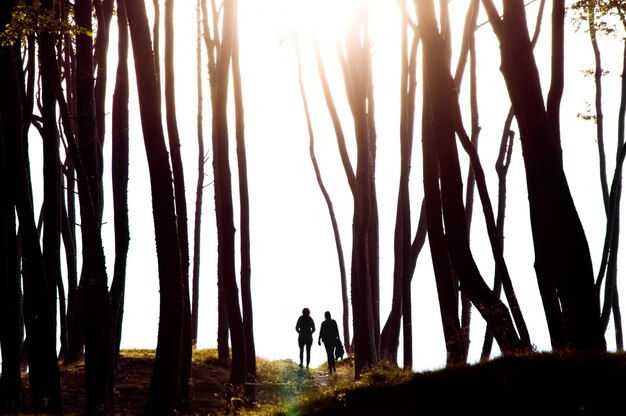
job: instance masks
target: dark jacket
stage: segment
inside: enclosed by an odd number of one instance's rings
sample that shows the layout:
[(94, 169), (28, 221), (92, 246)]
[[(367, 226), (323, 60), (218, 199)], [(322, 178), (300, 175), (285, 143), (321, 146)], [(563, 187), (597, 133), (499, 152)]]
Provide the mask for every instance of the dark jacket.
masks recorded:
[(336, 344), (340, 338), (337, 324), (334, 319), (326, 320), (322, 321), (319, 337), (320, 341), (321, 340), (327, 345), (336, 345)]
[(299, 339), (310, 341), (312, 341), (312, 335), (315, 330), (315, 325), (313, 320), (310, 315), (301, 315), (298, 320), (296, 326), (296, 330), (299, 334)]

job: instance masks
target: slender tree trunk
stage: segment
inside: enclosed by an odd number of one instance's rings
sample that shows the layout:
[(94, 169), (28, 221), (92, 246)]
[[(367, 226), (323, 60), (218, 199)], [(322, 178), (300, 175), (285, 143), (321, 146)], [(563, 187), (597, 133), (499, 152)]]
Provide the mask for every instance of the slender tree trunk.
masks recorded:
[(128, 48), (129, 44), (125, 0), (117, 0), (118, 46), (118, 61), (112, 107), (112, 180), (115, 238), (115, 257), (113, 277), (110, 291), (111, 295), (114, 341), (114, 363), (118, 361), (121, 339), (124, 308), (126, 273), (130, 236), (129, 229), (128, 198), (129, 152), (129, 111), (128, 106), (129, 98)]
[[(314, 45), (316, 61), (322, 87), (326, 103), (334, 128), (339, 151), (342, 162), (351, 191), (354, 194), (355, 178), (352, 166), (347, 151), (343, 130), (336, 107), (333, 100), (328, 81), (326, 76), (320, 51), (317, 42)], [(339, 233), (338, 227), (334, 224), (333, 229), (337, 251), (340, 271), (342, 302), (342, 315), (344, 343), (347, 353), (351, 352), (350, 331), (350, 307), (348, 299), (348, 288), (346, 272), (345, 259)], [(331, 223), (333, 220), (334, 214), (331, 214)], [(327, 205), (331, 201), (327, 200)]]
[(198, 152), (198, 175), (196, 189), (196, 201), (195, 205), (193, 259), (192, 284), (191, 319), (191, 332), (192, 346), (195, 350), (197, 343), (198, 332), (199, 300), (200, 272), (200, 254), (202, 210), (205, 170), (205, 155), (204, 144), (203, 121), (202, 60), (202, 51), (201, 0), (197, 0), (197, 35), (196, 54), (197, 66), (196, 70), (197, 76), (197, 130)]
[(371, 268), (377, 266), (377, 259), (372, 259), (372, 252), (377, 252), (377, 238), (370, 237), (371, 232), (377, 232), (377, 219), (374, 210), (374, 175), (375, 133), (371, 128), (372, 107), (370, 91), (371, 77), (369, 62), (369, 44), (367, 38), (367, 10), (363, 6), (357, 13), (346, 39), (346, 60), (343, 64), (345, 82), (354, 121), (355, 134), (357, 145), (357, 161), (354, 192), (353, 235), (351, 281), (354, 333), (355, 378), (359, 379), (364, 369), (378, 364), (378, 353), (379, 331), (377, 334), (376, 314), (378, 306), (375, 301), (377, 290), (377, 271)]
[[(22, 273), (24, 288), (23, 308), (28, 342), (29, 389), (32, 411), (59, 413), (62, 409), (60, 379), (56, 349), (56, 336), (53, 307), (52, 290), (48, 285), (45, 276), (45, 269), (34, 218), (27, 146), (27, 126), (31, 123), (26, 121), (25, 116), (30, 120), (29, 100), (23, 88), (24, 78), (19, 50), (9, 47), (2, 47), (1, 78), (3, 97), (1, 101), (3, 131), (11, 132), (11, 140), (3, 141), (8, 160), (15, 164), (9, 167), (10, 171), (15, 173), (15, 204), (20, 226), (21, 241)], [(7, 370), (7, 377), (11, 372), (10, 366)]]
[[(77, 35), (76, 43), (77, 59), (77, 107), (79, 111), (77, 115), (78, 147), (73, 159), (81, 165), (78, 181), (83, 251), (83, 261), (79, 289), (84, 293), (85, 307), (85, 358), (86, 400), (87, 412), (94, 414), (107, 414), (114, 409), (113, 385), (110, 378), (112, 362), (112, 324), (111, 309), (101, 231), (102, 184), (101, 149), (97, 135), (93, 72), (93, 42), (91, 37), (86, 35)], [(75, 5), (76, 23), (89, 31), (92, 27), (92, 0), (78, 0)]]
[(150, 176), (159, 275), (160, 297), (160, 319), (155, 363), (146, 410), (147, 414), (173, 413), (180, 403), (182, 328), (184, 304), (181, 263), (174, 202), (174, 192), (169, 158), (165, 144), (156, 74), (152, 52), (148, 22), (144, 1), (126, 2), (137, 82), (142, 126)]
[(235, 268), (235, 237), (232, 189), (232, 181), (229, 160), (229, 139), (227, 115), (227, 106), (230, 66), (233, 47), (233, 32), (236, 27), (235, 22), (236, 4), (234, 0), (226, 0), (223, 7), (222, 41), (217, 61), (216, 95), (213, 107), (213, 130), (212, 137), (214, 158), (213, 167), (215, 182), (215, 199), (218, 240), (218, 277), (223, 283), (226, 304), (225, 306), (232, 343), (232, 359), (230, 380), (227, 394), (229, 398), (240, 394), (246, 381), (247, 374), (246, 361), (247, 357), (245, 336), (240, 308)]
[(571, 349), (581, 351), (597, 350), (604, 351), (606, 346), (601, 327), (599, 302), (595, 294), (593, 272), (588, 243), (571, 195), (561, 160), (560, 146), (553, 134), (543, 101), (538, 71), (536, 66), (528, 33), (524, 5), (521, 0), (512, 0), (504, 3), (504, 13), (501, 21), (492, 1), (483, 0), (492, 26), (501, 44), (501, 67), (518, 122), (525, 164), (532, 230), (536, 258), (535, 267), (554, 350)]
[(184, 412), (188, 412), (189, 402), (189, 380), (191, 376), (191, 322), (189, 290), (189, 244), (187, 208), (183, 164), (180, 149), (180, 142), (176, 112), (175, 92), (174, 55), (174, 0), (165, 0), (164, 28), (165, 32), (164, 67), (165, 77), (164, 84), (167, 130), (174, 183), (176, 215), (176, 221), (179, 241), (180, 257), (182, 273), (183, 308), (180, 395), (180, 402), (177, 408)]
[(408, 17), (406, 9), (406, 2), (402, 2), (402, 55), (401, 60), (402, 70), (400, 92), (401, 109), (400, 122), (400, 144), (401, 168), (398, 197), (394, 243), (394, 280), (391, 312), (383, 328), (381, 336), (381, 357), (386, 359), (393, 363), (397, 363), (397, 352), (399, 344), (401, 321), (404, 325), (403, 329), (404, 345), (404, 366), (412, 369), (412, 311), (410, 285), (414, 269), (412, 265), (411, 223), (410, 196), (409, 190), (410, 164), (412, 153), (416, 82), (416, 61), (419, 36), (415, 31), (413, 35), (413, 39), (410, 49), (408, 42)]
[[(207, 9), (206, 0), (201, 0), (201, 6), (203, 17), (203, 29), (205, 45), (207, 50), (209, 79), (211, 94), (211, 99), (212, 111), (214, 112), (217, 105), (218, 89), (219, 84), (218, 73), (218, 60), (221, 55), (222, 45), (219, 34), (220, 20), (220, 14), (218, 11), (214, 0), (211, 1), (211, 13), (210, 17)], [(218, 360), (221, 366), (228, 367), (230, 360), (229, 341), (228, 336), (229, 330), (228, 315), (226, 309), (226, 297), (224, 285), (223, 274), (218, 270), (217, 282), (218, 306), (218, 319), (217, 340)], [(212, 31), (209, 25), (209, 17), (211, 18), (212, 24)], [(214, 191), (217, 193), (217, 186)]]
[[(0, 380), (0, 413), (20, 413), (26, 403), (22, 388), (20, 365), (20, 354), (23, 338), (21, 331), (20, 304), (21, 293), (17, 246), (15, 207), (15, 187), (9, 178), (16, 173), (13, 157), (8, 151), (13, 147), (7, 142), (21, 137), (20, 118), (11, 120), (11, 106), (14, 110), (19, 108), (19, 96), (16, 95), (17, 89), (16, 59), (19, 55), (19, 45), (0, 47), (0, 88), (5, 94), (0, 103), (0, 243), (0, 313), (3, 318), (0, 322), (0, 342), (2, 365), (2, 376)], [(4, 26), (10, 17), (10, 13), (15, 5), (11, 0), (0, 5), (0, 27)]]
[[(497, 232), (497, 237), (500, 242), (500, 246), (504, 249), (504, 223), (506, 208), (506, 179), (510, 165), (513, 151), (514, 139), (514, 132), (510, 129), (514, 114), (511, 108), (505, 122), (501, 142), (500, 149), (496, 163), (496, 171), (498, 178), (498, 203), (496, 224)], [(485, 361), (489, 359), (493, 345), (493, 334), (486, 328), (481, 356), (481, 361)], [(494, 285), (493, 290), (499, 297), (502, 289), (502, 281), (497, 268), (494, 274)]]
[(233, 88), (235, 108), (235, 120), (236, 148), (238, 164), (238, 172), (240, 207), (240, 231), (241, 290), (243, 321), (246, 349), (246, 367), (247, 371), (246, 400), (250, 403), (256, 402), (256, 391), (255, 384), (257, 380), (255, 343), (254, 338), (254, 328), (251, 280), (250, 225), (250, 211), (246, 145), (244, 131), (244, 112), (239, 53), (238, 0), (234, 0), (233, 25), (232, 34), (233, 38), (232, 59)]
[[(458, 103), (454, 105), (457, 96), (452, 94), (453, 81), (445, 60), (443, 42), (438, 33), (434, 16), (434, 5), (430, 2), (417, 2), (420, 32), (424, 45), (424, 70), (427, 82), (428, 99), (432, 106), (432, 122), (434, 133), (436, 153), (439, 163), (442, 209), (446, 231), (445, 244), (455, 270), (459, 277), (460, 288), (468, 297), (484, 318), (499, 343), (503, 353), (517, 352), (522, 348), (522, 344), (516, 332), (508, 309), (486, 285), (475, 263), (470, 250), (462, 198), (462, 184), (455, 140), (455, 129), (459, 131)], [(477, 166), (472, 159), (475, 171)]]

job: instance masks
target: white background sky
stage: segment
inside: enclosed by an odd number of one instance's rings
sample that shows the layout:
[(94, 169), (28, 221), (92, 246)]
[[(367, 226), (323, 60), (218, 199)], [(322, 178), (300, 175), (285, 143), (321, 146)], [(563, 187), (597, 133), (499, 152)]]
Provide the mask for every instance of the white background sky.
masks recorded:
[[(320, 36), (335, 97), (349, 144), (353, 147), (353, 131), (334, 49), (333, 33), (347, 23), (348, 8), (357, 0), (332, 1), (276, 0), (240, 0), (240, 39), (251, 211), (252, 281), (256, 350), (259, 357), (274, 359), (289, 358), (297, 360), (298, 352), (295, 323), (303, 307), (309, 307), (318, 329), (328, 309), (341, 326), (341, 295), (337, 257), (328, 213), (309, 158), (308, 135), (298, 86), (295, 47), (284, 39), (292, 27), (301, 32), (306, 87), (316, 136), (317, 157), (337, 214), (348, 268), (350, 261), (352, 203), (347, 182), (340, 163), (333, 131), (310, 52), (310, 33)], [(381, 326), (390, 310), (393, 257), (393, 233), (399, 171), (399, 16), (395, 2), (373, 0), (371, 18), (373, 65), (378, 141), (377, 177), (380, 223)], [(574, 199), (586, 230), (595, 267), (599, 264), (605, 223), (599, 186), (595, 126), (575, 117), (585, 109), (585, 102), (593, 102), (593, 81), (582, 76), (580, 69), (593, 67), (593, 56), (586, 33), (574, 34), (568, 18), (565, 93), (561, 110), (564, 160)], [(137, 106), (131, 112), (131, 158), (129, 192), (131, 234), (122, 348), (155, 348), (158, 325), (158, 280), (148, 172)], [(541, 351), (550, 347), (533, 268), (533, 258), (521, 148), (517, 139), (509, 177), (504, 253), (532, 340)], [(197, 176), (195, 18), (195, 1), (178, 2), (176, 12), (176, 63), (178, 120), (184, 158), (189, 216), (193, 220)], [(477, 31), (479, 104), (481, 131), (479, 148), (494, 206), (497, 197), (494, 165), (509, 101), (499, 69), (499, 48), (489, 24)], [(424, 245), (413, 281), (413, 319), (414, 363), (417, 370), (443, 367), (446, 354), (428, 245)], [(215, 347), (217, 322), (216, 247), (212, 170), (209, 158), (203, 210), (199, 347)], [(622, 46), (618, 40), (602, 40), (600, 45), (606, 70), (604, 107), (609, 174), (613, 170)], [(477, 197), (471, 236), (474, 255), (486, 281), (492, 284), (493, 263), (483, 226), (481, 207)], [(418, 102), (411, 184), (414, 214), (418, 214), (422, 194), (421, 175), (420, 106)], [(451, 1), (454, 69), (467, 3), (459, 0)], [(114, 253), (112, 208), (105, 207), (103, 231), (109, 272), (112, 276)], [(549, 68), (549, 5), (536, 54), (544, 74)], [(471, 360), (479, 358), (485, 326), (479, 314), (473, 313)], [(205, 147), (210, 153), (210, 97), (207, 83), (205, 90)], [(105, 143), (107, 198), (110, 205), (110, 135)], [(325, 359), (323, 347), (313, 346), (312, 365), (320, 365)], [(115, 69), (117, 44), (111, 40), (109, 68)], [(538, 1), (528, 8), (530, 25), (533, 29)], [(468, 109), (467, 82), (461, 90), (461, 105)], [(613, 333), (609, 330), (606, 341), (613, 347)], [(231, 169), (236, 179), (236, 159), (233, 155)], [(109, 91), (113, 91), (114, 71), (109, 78)], [(546, 95), (549, 78), (542, 83)]]

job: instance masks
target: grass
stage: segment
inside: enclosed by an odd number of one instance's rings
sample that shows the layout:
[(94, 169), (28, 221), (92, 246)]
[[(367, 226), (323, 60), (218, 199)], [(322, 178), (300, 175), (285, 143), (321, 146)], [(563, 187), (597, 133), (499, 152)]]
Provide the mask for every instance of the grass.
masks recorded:
[(481, 364), (459, 366), (431, 372), (412, 373), (390, 368), (378, 369), (367, 374), (359, 381), (313, 393), (298, 401), (276, 409), (271, 413), (260, 413), (266, 416), (307, 415), (360, 415), (364, 416), (391, 415), (454, 415), (459, 414), (508, 415), (626, 415), (626, 402), (622, 399), (626, 386), (626, 357), (623, 353), (615, 354), (576, 355), (539, 353), (530, 355), (503, 357)]
[[(229, 370), (219, 366), (216, 349), (194, 351), (191, 390), (191, 415), (289, 416), (339, 415), (445, 415), (468, 414), (495, 415), (626, 415), (626, 401), (622, 399), (626, 386), (626, 355), (622, 353), (579, 355), (540, 353), (529, 355), (501, 357), (482, 364), (451, 367), (436, 371), (417, 373), (402, 370), (390, 365), (383, 365), (365, 374), (356, 382), (350, 360), (339, 361), (336, 374), (328, 376), (325, 365), (308, 370), (300, 369), (293, 360), (257, 360), (256, 405), (247, 409), (232, 409), (226, 401), (226, 387), (229, 377)], [(122, 350), (116, 376), (116, 415), (142, 415), (147, 398), (154, 358), (154, 350)], [(60, 367), (65, 415), (76, 415), (84, 413), (84, 363)]]

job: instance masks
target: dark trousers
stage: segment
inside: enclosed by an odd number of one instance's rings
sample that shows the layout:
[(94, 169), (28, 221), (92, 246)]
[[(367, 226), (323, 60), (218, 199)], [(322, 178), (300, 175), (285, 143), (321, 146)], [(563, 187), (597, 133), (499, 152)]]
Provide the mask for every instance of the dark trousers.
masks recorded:
[(335, 359), (334, 355), (335, 345), (334, 343), (328, 342), (329, 343), (324, 342), (325, 350), (326, 348), (327, 358), (328, 368), (329, 372), (336, 372), (335, 363)]
[(310, 354), (312, 343), (313, 342), (312, 338), (308, 339), (300, 339), (300, 337), (298, 341), (299, 345), (299, 353), (300, 365), (304, 364), (303, 363), (303, 357), (305, 346), (306, 348), (306, 366), (309, 367), (310, 359)]

